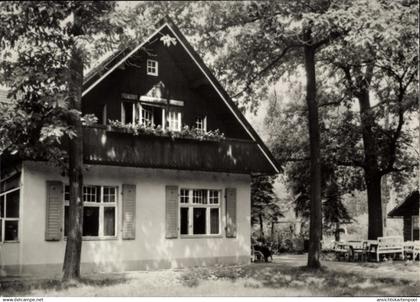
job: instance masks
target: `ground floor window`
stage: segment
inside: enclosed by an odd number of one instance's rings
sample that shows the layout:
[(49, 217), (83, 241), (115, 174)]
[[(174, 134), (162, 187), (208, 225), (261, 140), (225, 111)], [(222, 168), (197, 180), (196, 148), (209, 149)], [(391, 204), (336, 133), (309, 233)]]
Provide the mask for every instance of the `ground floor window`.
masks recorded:
[(20, 188), (13, 188), (0, 194), (0, 242), (11, 242), (18, 241), (19, 218), (20, 198)]
[[(83, 236), (88, 237), (112, 237), (116, 236), (117, 207), (118, 187), (116, 186), (95, 186), (89, 185), (83, 187), (83, 200), (84, 204), (83, 211)], [(65, 186), (64, 199), (64, 233), (66, 237), (68, 233), (69, 201), (69, 186)]]
[(181, 188), (179, 196), (180, 226), (180, 235), (216, 235), (220, 234), (220, 220), (221, 214), (220, 202), (221, 190), (202, 189), (195, 189)]

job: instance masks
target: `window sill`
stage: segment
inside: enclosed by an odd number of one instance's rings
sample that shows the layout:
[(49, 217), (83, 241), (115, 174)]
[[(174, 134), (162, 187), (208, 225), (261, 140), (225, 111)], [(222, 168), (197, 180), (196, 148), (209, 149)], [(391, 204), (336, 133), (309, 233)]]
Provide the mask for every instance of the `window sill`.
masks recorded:
[(213, 235), (180, 235), (180, 238), (183, 239), (206, 239), (219, 238), (223, 238), (223, 235), (221, 234), (215, 234)]
[[(118, 237), (114, 236), (116, 237), (82, 237), (82, 241), (109, 241), (118, 240)], [(67, 240), (67, 237), (64, 237), (64, 240)]]
[(10, 244), (19, 243), (21, 242), (18, 240), (14, 240), (16, 241), (6, 241), (0, 242), (0, 244), (9, 244), (12, 243)]

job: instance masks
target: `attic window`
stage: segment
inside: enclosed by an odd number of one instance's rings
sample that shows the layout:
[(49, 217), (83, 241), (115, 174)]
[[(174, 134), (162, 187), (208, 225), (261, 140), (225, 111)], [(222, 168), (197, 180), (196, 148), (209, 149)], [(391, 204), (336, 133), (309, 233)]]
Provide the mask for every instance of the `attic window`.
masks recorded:
[(148, 59), (147, 62), (147, 75), (158, 76), (158, 62), (155, 60)]

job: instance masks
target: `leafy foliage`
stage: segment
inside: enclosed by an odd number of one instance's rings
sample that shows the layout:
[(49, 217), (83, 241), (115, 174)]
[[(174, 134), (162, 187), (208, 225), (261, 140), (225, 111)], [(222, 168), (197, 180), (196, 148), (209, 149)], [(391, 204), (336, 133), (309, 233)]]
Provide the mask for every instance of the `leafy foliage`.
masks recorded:
[[(81, 112), (69, 107), (69, 83), (71, 48), (76, 45), (84, 50), (84, 64), (88, 64), (89, 51), (86, 44), (92, 37), (101, 33), (110, 35), (120, 30), (110, 23), (110, 12), (115, 8), (115, 3), (109, 2), (86, 2), (70, 1), (60, 2), (46, 1), (42, 2), (22, 1), (12, 1), (0, 3), (0, 43), (1, 47), (0, 58), (0, 83), (8, 87), (10, 102), (0, 116), (0, 131), (2, 135), (0, 150), (19, 155), (23, 158), (38, 158), (53, 160), (64, 168), (66, 164), (68, 155), (62, 142), (75, 137), (76, 133), (70, 121), (74, 119), (81, 119)], [(75, 31), (74, 22), (74, 14), (76, 10), (81, 19), (81, 24)]]
[(271, 176), (253, 176), (251, 184), (251, 224), (265, 223), (264, 221), (273, 223), (277, 222), (278, 218), (283, 217), (278, 198), (274, 191), (273, 186), (275, 177)]

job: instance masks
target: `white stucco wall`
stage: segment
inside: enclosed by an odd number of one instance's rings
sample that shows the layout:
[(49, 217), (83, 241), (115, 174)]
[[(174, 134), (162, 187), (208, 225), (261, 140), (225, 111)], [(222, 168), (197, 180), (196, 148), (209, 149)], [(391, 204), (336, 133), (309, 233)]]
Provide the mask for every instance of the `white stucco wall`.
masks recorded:
[[(128, 270), (195, 265), (249, 261), (250, 249), (250, 179), (247, 175), (154, 169), (102, 166), (88, 166), (84, 179), (84, 184), (119, 186), (117, 233), (117, 238), (108, 240), (84, 240), (82, 247), (82, 270)], [(9, 255), (3, 257), (4, 265), (18, 265), (21, 272), (30, 272), (32, 268), (39, 270), (51, 268), (56, 272), (60, 269), (64, 258), (65, 240), (54, 242), (45, 241), (46, 199), (46, 180), (60, 180), (66, 183), (66, 178), (61, 177), (58, 168), (39, 162), (28, 161), (23, 164), (21, 200), (20, 243), (11, 244), (3, 252)], [(165, 239), (165, 185), (175, 185), (181, 187), (215, 189), (222, 190), (221, 223), (222, 236), (215, 238), (187, 238)], [(121, 240), (121, 184), (136, 184), (136, 240)], [(238, 229), (236, 238), (226, 238), (224, 234), (225, 221), (224, 204), (224, 190), (227, 186), (237, 188), (237, 225)], [(7, 251), (13, 250), (13, 256)]]

